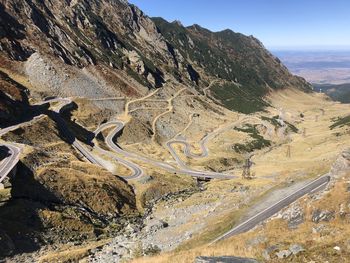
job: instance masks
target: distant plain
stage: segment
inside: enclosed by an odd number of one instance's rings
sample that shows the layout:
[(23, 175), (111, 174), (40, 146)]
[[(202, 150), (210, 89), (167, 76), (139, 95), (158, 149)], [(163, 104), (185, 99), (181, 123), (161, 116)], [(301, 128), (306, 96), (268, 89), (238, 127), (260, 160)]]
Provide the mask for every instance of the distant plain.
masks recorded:
[(304, 77), (308, 81), (314, 84), (339, 84), (350, 83), (350, 50), (348, 51), (273, 51), (272, 53), (278, 57), (294, 74)]

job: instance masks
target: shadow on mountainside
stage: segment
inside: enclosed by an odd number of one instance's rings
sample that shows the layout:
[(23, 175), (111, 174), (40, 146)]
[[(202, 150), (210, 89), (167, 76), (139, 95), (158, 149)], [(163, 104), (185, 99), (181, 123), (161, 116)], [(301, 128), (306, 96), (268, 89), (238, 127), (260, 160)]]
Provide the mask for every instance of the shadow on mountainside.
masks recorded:
[(9, 149), (5, 146), (0, 146), (0, 161), (1, 161), (6, 158), (10, 156)]
[(46, 209), (47, 205), (43, 201), (43, 197), (47, 201), (51, 200), (53, 201), (58, 199), (55, 196), (44, 188), (39, 182), (35, 180), (33, 172), (26, 166), (21, 161), (18, 165), (17, 175), (10, 179), (12, 185), (11, 194), (11, 199), (7, 203), (0, 207), (0, 258), (11, 256), (18, 254), (32, 252), (40, 248), (43, 242), (42, 238), (42, 234), (45, 230), (42, 224), (42, 221), (39, 214), (41, 210)]
[(29, 92), (28, 89), (10, 77), (4, 72), (0, 71), (0, 128), (4, 128), (24, 122), (30, 121), (35, 117), (41, 114), (41, 113), (49, 108), (49, 104), (35, 105), (30, 105), (28, 100), (28, 96)]
[[(92, 140), (94, 139), (95, 135), (94, 133), (89, 131), (76, 122), (72, 115), (72, 111), (78, 109), (78, 105), (74, 102), (71, 102), (71, 103), (67, 105), (60, 110), (60, 114), (62, 120), (59, 120), (59, 123), (67, 127), (70, 132), (80, 141), (91, 146), (93, 146)], [(56, 115), (51, 113), (50, 117), (54, 118), (56, 121), (58, 116)]]

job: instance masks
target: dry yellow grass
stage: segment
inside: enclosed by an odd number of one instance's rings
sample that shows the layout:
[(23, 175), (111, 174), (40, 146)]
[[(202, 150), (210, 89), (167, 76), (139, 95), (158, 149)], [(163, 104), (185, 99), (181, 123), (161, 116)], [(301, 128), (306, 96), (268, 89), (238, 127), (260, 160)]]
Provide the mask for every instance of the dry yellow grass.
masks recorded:
[[(333, 135), (334, 131), (330, 131), (329, 127), (332, 123), (332, 118), (341, 115), (348, 106), (332, 102), (327, 101), (319, 94), (305, 94), (299, 91), (291, 90), (287, 90), (273, 95), (271, 99), (273, 103), (285, 109), (287, 117), (292, 116), (288, 119), (295, 122), (298, 118), (298, 111), (303, 112), (305, 121), (295, 125), (301, 130), (306, 129), (306, 138), (301, 133), (292, 135), (291, 142), (287, 144), (291, 146), (291, 158), (287, 158), (286, 153), (286, 145), (278, 147), (267, 154), (262, 153), (257, 155), (254, 160), (257, 164), (256, 168), (264, 173), (270, 173), (272, 169), (274, 171), (282, 168), (287, 171), (300, 170), (300, 168), (307, 171), (314, 170), (315, 174), (318, 170), (321, 172), (327, 170), (339, 152), (350, 146), (350, 141), (343, 138), (339, 138)], [(325, 109), (325, 115), (321, 117), (320, 109)], [(320, 114), (318, 121), (315, 121), (315, 115)]]
[(81, 126), (86, 128), (91, 131), (94, 131), (98, 126), (101, 122), (109, 118), (113, 115), (113, 111), (106, 109), (102, 110), (95, 105), (94, 103), (87, 99), (81, 98), (79, 98), (74, 100), (78, 107), (70, 113), (73, 115), (71, 119)]
[(141, 141), (141, 143), (123, 146), (127, 151), (136, 153), (140, 153), (143, 155), (152, 159), (159, 160), (164, 162), (173, 160), (169, 152), (165, 148), (161, 147), (157, 144), (152, 142), (153, 143), (142, 143)]
[(152, 167), (146, 165), (145, 169), (147, 174), (153, 178), (147, 183), (141, 183), (137, 180), (129, 182), (138, 190), (135, 192), (136, 196), (136, 200), (139, 211), (144, 211), (145, 205), (145, 201), (149, 201), (153, 198), (158, 198), (167, 193), (174, 193), (195, 188), (195, 182), (190, 176), (176, 175), (172, 174), (165, 171), (159, 170)]
[(66, 262), (85, 262), (84, 258), (85, 258), (89, 255), (89, 251), (95, 248), (100, 247), (106, 244), (110, 241), (110, 239), (106, 239), (104, 240), (90, 243), (87, 245), (75, 246), (65, 245), (59, 248), (58, 251), (53, 252), (49, 252), (42, 256), (38, 258), (38, 262), (42, 263), (57, 262), (65, 263)]
[[(185, 251), (168, 253), (153, 257), (147, 257), (136, 259), (131, 262), (135, 263), (193, 263), (195, 258), (198, 256), (213, 256), (232, 255), (246, 257), (253, 257), (255, 254), (255, 250), (247, 250), (246, 245), (242, 239), (242, 237), (233, 239), (228, 243), (221, 243), (217, 245), (211, 246), (202, 246), (192, 249)], [(249, 236), (246, 233), (245, 236)]]
[(11, 197), (11, 188), (7, 188), (5, 189), (0, 189), (0, 202), (4, 202), (8, 201)]

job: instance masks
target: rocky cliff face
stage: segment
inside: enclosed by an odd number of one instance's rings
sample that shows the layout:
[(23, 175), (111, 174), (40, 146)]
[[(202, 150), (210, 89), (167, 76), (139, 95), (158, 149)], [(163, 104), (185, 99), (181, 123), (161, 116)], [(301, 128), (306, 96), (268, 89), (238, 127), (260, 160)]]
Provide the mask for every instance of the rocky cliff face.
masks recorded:
[[(51, 95), (79, 95), (83, 93), (91, 96), (102, 95), (116, 95), (136, 96), (147, 92), (146, 88), (162, 87), (168, 80), (196, 86), (200, 90), (207, 85), (209, 79), (218, 78), (233, 82), (249, 92), (253, 96), (261, 97), (273, 89), (292, 87), (308, 89), (309, 85), (302, 79), (292, 76), (279, 60), (272, 56), (257, 39), (227, 30), (215, 34), (197, 25), (186, 28), (179, 23), (170, 23), (160, 18), (151, 19), (136, 7), (120, 0), (69, 0), (61, 1), (36, 0), (14, 1), (0, 0), (0, 55), (15, 61), (23, 61), (24, 70), (34, 86), (41, 87)], [(38, 71), (44, 75), (44, 81), (40, 81), (41, 75), (37, 76)], [(89, 84), (80, 85), (81, 81)]]

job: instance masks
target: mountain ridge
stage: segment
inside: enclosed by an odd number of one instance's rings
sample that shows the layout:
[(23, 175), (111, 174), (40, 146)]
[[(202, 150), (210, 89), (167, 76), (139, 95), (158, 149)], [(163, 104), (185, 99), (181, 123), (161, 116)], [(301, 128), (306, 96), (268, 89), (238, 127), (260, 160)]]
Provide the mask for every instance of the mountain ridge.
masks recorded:
[[(7, 1), (3, 0), (0, 7), (2, 16), (11, 23), (10, 27), (17, 30), (11, 30), (12, 34), (3, 28), (2, 33), (1, 49), (12, 59), (22, 61), (28, 59), (36, 50), (40, 50), (43, 55), (49, 54), (58, 57), (66, 64), (82, 68), (97, 64), (123, 70), (142, 84), (149, 87), (161, 87), (169, 78), (189, 83), (196, 82), (197, 78), (190, 77), (197, 66), (205, 70), (203, 78), (218, 77), (230, 80), (242, 77), (244, 83), (246, 78), (241, 68), (229, 61), (222, 60), (222, 55), (218, 56), (218, 63), (213, 65), (215, 70), (211, 71), (203, 65), (207, 61), (188, 61), (186, 57), (179, 56), (178, 52), (182, 51), (192, 59), (194, 58), (185, 50), (178, 47), (178, 39), (171, 39), (166, 37), (167, 32), (163, 33), (160, 23), (154, 23), (158, 19), (151, 19), (135, 6), (129, 4), (125, 1), (50, 1)], [(280, 74), (284, 80), (278, 83), (276, 78), (271, 79), (262, 75), (259, 84), (269, 84), (272, 88), (291, 85), (299, 86), (303, 88), (307, 86), (303, 81), (290, 75), (286, 70), (276, 71), (278, 67), (282, 67), (281, 63), (275, 63), (272, 55), (264, 49), (260, 41), (252, 37), (248, 37), (230, 30), (225, 30), (214, 33), (197, 25), (184, 28), (193, 37), (197, 33), (196, 41), (202, 39), (199, 43), (204, 45), (209, 44), (208, 37), (219, 36), (215, 40), (217, 44), (224, 44), (223, 55), (237, 54), (228, 59), (239, 58), (241, 63), (246, 66), (246, 70), (252, 69), (252, 65), (243, 61), (242, 55), (251, 48), (262, 49), (257, 54), (264, 63), (258, 70), (254, 71), (255, 75), (264, 68), (269, 70), (271, 74)], [(210, 45), (216, 59), (218, 49)], [(217, 65), (221, 63), (231, 68), (227, 69)], [(187, 75), (187, 80), (182, 77), (178, 77)], [(106, 10), (113, 10), (108, 14)], [(233, 45), (227, 46), (229, 41)], [(65, 11), (68, 6), (70, 11)], [(54, 15), (54, 9), (58, 9)], [(166, 27), (171, 23), (167, 22)], [(228, 42), (223, 40), (226, 37)], [(11, 41), (6, 41), (6, 37)]]

